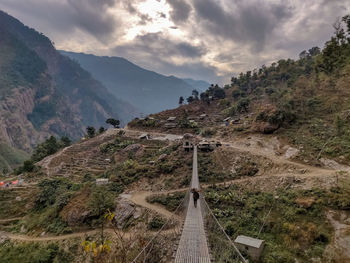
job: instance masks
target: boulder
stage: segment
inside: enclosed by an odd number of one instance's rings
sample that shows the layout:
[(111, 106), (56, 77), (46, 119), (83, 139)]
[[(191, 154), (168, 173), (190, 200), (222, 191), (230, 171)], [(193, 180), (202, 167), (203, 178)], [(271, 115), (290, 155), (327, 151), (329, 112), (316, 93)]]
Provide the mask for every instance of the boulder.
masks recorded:
[(299, 150), (295, 148), (291, 147), (287, 147), (289, 148), (287, 149), (285, 154), (285, 158), (289, 159), (294, 157), (295, 156), (299, 153)]
[(161, 154), (158, 159), (160, 161), (162, 161), (166, 159), (167, 155), (168, 154), (163, 153), (165, 154)]
[(9, 240), (9, 239), (6, 233), (5, 232), (1, 232), (0, 230), (0, 244), (2, 244), (7, 241)]
[(259, 132), (266, 134), (271, 134), (280, 128), (280, 125), (276, 124), (272, 124), (268, 122), (258, 121), (259, 122), (255, 122), (252, 127), (253, 127), (253, 130)]
[(143, 146), (140, 144), (132, 144), (128, 146), (121, 151), (123, 153), (129, 153), (131, 152), (136, 154), (138, 152), (142, 150), (143, 150)]
[(133, 217), (135, 210), (134, 205), (129, 201), (125, 199), (120, 199), (114, 213), (115, 214), (115, 218), (114, 218), (119, 228), (123, 227), (131, 217)]

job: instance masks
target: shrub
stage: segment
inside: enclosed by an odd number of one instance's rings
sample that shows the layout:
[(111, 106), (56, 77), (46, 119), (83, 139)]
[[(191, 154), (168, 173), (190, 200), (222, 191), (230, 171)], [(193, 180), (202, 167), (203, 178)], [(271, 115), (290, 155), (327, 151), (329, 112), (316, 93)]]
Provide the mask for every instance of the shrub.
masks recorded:
[[(6, 263), (52, 263), (56, 262), (65, 263), (72, 262), (70, 261), (58, 261), (58, 258), (67, 258), (68, 253), (59, 250), (58, 244), (49, 244), (45, 246), (37, 243), (21, 243), (17, 244), (11, 243), (7, 243), (6, 246), (0, 246), (0, 254), (1, 262)], [(72, 255), (70, 255), (69, 259), (73, 259)]]
[(51, 233), (60, 234), (65, 234), (70, 233), (73, 231), (69, 228), (67, 228), (67, 224), (64, 222), (58, 217), (58, 218), (53, 219), (53, 221), (46, 227), (46, 231)]
[(249, 99), (245, 98), (243, 99), (242, 99), (238, 102), (237, 107), (237, 111), (242, 112), (248, 112), (250, 101)]
[(157, 167), (159, 172), (161, 173), (168, 174), (169, 174), (174, 171), (175, 167), (172, 164), (168, 163), (158, 163)]
[(210, 137), (216, 134), (216, 130), (213, 128), (206, 128), (202, 130), (201, 135), (205, 137)]
[(164, 195), (158, 195), (147, 198), (147, 201), (151, 203), (158, 203), (164, 206), (170, 211), (174, 211), (182, 201), (185, 195), (186, 194), (181, 192), (179, 193), (170, 194)]
[(240, 97), (241, 95), (241, 91), (238, 89), (234, 89), (232, 92), (232, 97), (236, 99)]
[(158, 216), (154, 216), (156, 217), (153, 217), (151, 221), (148, 224), (148, 229), (153, 230), (157, 230), (159, 229), (166, 223), (164, 219)]
[(230, 102), (226, 99), (222, 99), (219, 101), (219, 105), (223, 107), (227, 107), (230, 106)]
[(98, 218), (105, 213), (109, 209), (113, 210), (114, 206), (114, 198), (112, 194), (113, 193), (108, 192), (106, 188), (104, 187), (96, 187), (90, 195), (88, 202), (88, 205), (91, 211), (92, 215), (93, 216)]
[(38, 209), (42, 209), (51, 205), (55, 204), (57, 196), (65, 192), (70, 189), (72, 185), (69, 181), (61, 179), (54, 179), (52, 180), (48, 179), (44, 179), (38, 184), (40, 191), (35, 201), (35, 208)]

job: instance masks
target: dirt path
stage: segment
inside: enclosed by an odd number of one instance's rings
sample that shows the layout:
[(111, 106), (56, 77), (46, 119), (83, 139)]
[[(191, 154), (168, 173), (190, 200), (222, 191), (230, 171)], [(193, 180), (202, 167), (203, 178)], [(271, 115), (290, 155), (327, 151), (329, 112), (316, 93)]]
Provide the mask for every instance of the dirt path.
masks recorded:
[[(0, 230), (0, 236), (6, 237), (11, 240), (26, 242), (42, 242), (55, 241), (59, 241), (76, 238), (85, 238), (92, 235), (99, 234), (101, 230), (99, 229), (95, 229), (93, 230), (89, 230), (75, 233), (57, 236), (51, 236), (35, 237), (24, 235), (8, 233), (9, 232), (1, 232)], [(135, 232), (124, 232), (123, 234), (123, 238), (131, 238), (135, 236)], [(174, 234), (174, 229), (170, 228), (171, 229), (164, 230), (163, 229), (162, 234), (168, 235), (169, 234)], [(115, 232), (110, 228), (105, 228), (104, 231), (105, 234), (115, 235)], [(152, 234), (150, 235), (154, 235), (158, 232), (157, 231), (153, 231), (148, 233)]]
[[(78, 238), (96, 234), (97, 233), (101, 231), (97, 228), (96, 230), (92, 230), (81, 232), (63, 235), (57, 236), (49, 236), (35, 237), (24, 235), (8, 233), (6, 232), (5, 234), (9, 239), (14, 240), (22, 241), (35, 242), (55, 241), (65, 240), (67, 239)], [(112, 233), (112, 229), (105, 229), (106, 234), (107, 233)]]
[[(278, 156), (274, 153), (272, 153), (271, 149), (266, 149), (263, 147), (256, 147), (252, 145), (247, 146), (241, 141), (221, 141), (222, 138), (212, 138), (209, 140), (216, 140), (221, 142), (223, 146), (221, 147), (229, 147), (234, 149), (243, 153), (248, 153), (252, 155), (264, 157), (269, 159), (277, 164), (284, 164), (293, 165), (301, 169), (306, 169), (307, 174), (320, 176), (321, 175), (329, 175), (329, 173), (336, 170), (331, 169), (321, 168), (292, 161), (280, 156)], [(156, 140), (161, 137), (165, 138), (169, 138), (173, 137), (178, 139), (182, 136), (164, 133), (150, 132), (146, 132), (151, 135), (152, 139)], [(136, 130), (129, 129), (125, 129), (126, 134), (136, 136), (144, 132)], [(209, 138), (204, 138), (197, 136), (199, 140), (200, 139), (207, 139)]]
[(1, 219), (0, 218), (0, 223), (6, 223), (14, 221), (20, 220), (24, 217), (14, 217), (16, 218)]
[(149, 191), (144, 191), (136, 192), (132, 193), (130, 197), (128, 199), (134, 203), (135, 204), (152, 210), (164, 216), (169, 219), (170, 218), (175, 216), (176, 218), (180, 219), (180, 217), (165, 209), (162, 205), (154, 204), (147, 202), (147, 197), (155, 195), (160, 195), (178, 192), (185, 191), (189, 189), (187, 188), (182, 188), (180, 189), (176, 189), (168, 191), (153, 192)]

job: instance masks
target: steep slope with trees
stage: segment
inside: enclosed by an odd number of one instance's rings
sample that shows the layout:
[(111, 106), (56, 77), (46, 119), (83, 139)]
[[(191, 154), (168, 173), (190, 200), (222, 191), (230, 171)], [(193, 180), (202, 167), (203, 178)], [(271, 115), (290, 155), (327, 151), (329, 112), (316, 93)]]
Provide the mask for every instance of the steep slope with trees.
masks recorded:
[(23, 150), (30, 151), (34, 145), (49, 135), (67, 135), (72, 138), (79, 138), (84, 132), (86, 125), (100, 126), (105, 124), (105, 120), (110, 117), (118, 118), (124, 123), (132, 118), (137, 111), (129, 104), (117, 99), (101, 84), (75, 62), (57, 52), (49, 39), (42, 34), (24, 25), (19, 21), (0, 10), (0, 109), (0, 134), (1, 142), (9, 146)]
[(85, 69), (91, 72), (92, 76), (105, 85), (112, 94), (139, 107), (143, 113), (154, 113), (159, 111), (176, 107), (179, 96), (186, 96), (190, 95), (193, 89), (204, 90), (209, 84), (203, 81), (199, 81), (188, 79), (183, 80), (173, 76), (165, 76), (152, 71), (146, 70), (121, 57), (101, 57), (82, 53), (78, 53), (63, 51), (59, 52), (75, 60)]

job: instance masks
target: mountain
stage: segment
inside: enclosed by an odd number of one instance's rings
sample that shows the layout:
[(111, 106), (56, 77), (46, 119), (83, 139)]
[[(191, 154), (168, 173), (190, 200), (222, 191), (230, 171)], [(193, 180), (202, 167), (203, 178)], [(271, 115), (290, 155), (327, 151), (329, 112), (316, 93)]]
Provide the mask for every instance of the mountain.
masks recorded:
[(183, 80), (173, 76), (165, 76), (142, 68), (121, 57), (102, 57), (89, 54), (60, 51), (63, 54), (78, 62), (81, 66), (92, 74), (92, 76), (105, 85), (111, 93), (118, 97), (135, 105), (144, 113), (153, 113), (178, 106), (178, 101), (180, 96), (188, 97), (194, 89), (204, 90), (210, 85), (203, 81), (198, 81), (190, 79)]
[(195, 80), (190, 78), (186, 78), (182, 80), (184, 80), (184, 81), (192, 87), (194, 88), (192, 89), (196, 89), (200, 92), (201, 92), (205, 91), (209, 86), (210, 88), (210, 84), (208, 82), (201, 80)]
[(85, 132), (85, 127), (89, 125), (97, 127), (104, 125), (106, 118), (112, 117), (120, 119), (125, 123), (132, 118), (138, 112), (133, 106), (116, 98), (99, 82), (72, 60), (56, 51), (51, 41), (44, 35), (26, 26), (19, 21), (4, 12), (0, 11), (0, 135), (0, 142), (7, 145), (7, 148), (14, 148), (30, 152), (32, 147), (49, 135), (61, 136), (66, 135), (72, 138), (79, 138)]

